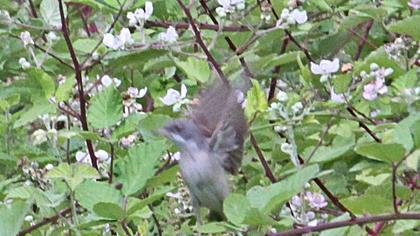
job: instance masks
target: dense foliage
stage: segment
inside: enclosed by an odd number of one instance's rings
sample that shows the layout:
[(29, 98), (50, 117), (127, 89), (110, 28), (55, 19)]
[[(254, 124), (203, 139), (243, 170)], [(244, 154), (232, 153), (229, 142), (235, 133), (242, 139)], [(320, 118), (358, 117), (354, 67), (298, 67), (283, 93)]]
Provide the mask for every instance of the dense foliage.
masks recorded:
[[(419, 79), (420, 1), (416, 0), (270, 0), (152, 0), (0, 0), (0, 112), (0, 235), (191, 235), (203, 233), (250, 235), (293, 235), (314, 231), (322, 235), (417, 235), (420, 229), (419, 169), (420, 145), (420, 83)], [(224, 202), (225, 221), (196, 224), (187, 190), (178, 173), (179, 148), (158, 134), (158, 129), (171, 119), (184, 116), (199, 91), (215, 81), (227, 79), (236, 87), (250, 80), (251, 87), (245, 94), (237, 93), (248, 119), (250, 128), (240, 173), (232, 178), (232, 193)]]

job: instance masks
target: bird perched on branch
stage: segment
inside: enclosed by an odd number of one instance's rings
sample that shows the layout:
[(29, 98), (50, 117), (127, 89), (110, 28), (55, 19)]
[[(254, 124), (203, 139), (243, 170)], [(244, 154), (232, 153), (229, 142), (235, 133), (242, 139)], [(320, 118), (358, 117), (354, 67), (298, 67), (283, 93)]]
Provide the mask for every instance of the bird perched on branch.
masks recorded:
[(230, 85), (221, 83), (212, 86), (202, 92), (197, 103), (193, 105), (186, 118), (175, 120), (166, 125), (161, 131), (162, 134), (177, 144), (180, 148), (181, 156), (179, 162), (181, 174), (190, 192), (193, 206), (198, 222), (201, 223), (200, 211), (200, 207), (207, 207), (210, 211), (209, 220), (220, 220), (224, 218), (223, 211), (223, 202), (230, 191), (229, 174), (236, 174), (241, 164), (243, 153), (243, 145), (245, 136), (248, 130), (247, 121), (238, 99), (239, 90), (233, 89)]

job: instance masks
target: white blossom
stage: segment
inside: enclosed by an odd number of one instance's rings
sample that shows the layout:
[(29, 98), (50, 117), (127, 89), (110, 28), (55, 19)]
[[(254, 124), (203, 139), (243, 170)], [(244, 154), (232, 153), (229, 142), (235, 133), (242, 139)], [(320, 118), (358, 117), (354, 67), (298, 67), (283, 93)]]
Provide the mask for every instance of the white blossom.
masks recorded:
[(288, 10), (290, 9), (284, 8), (281, 13), (280, 17), (276, 23), (276, 26), (283, 29), (287, 29), (291, 25), (301, 24), (305, 23), (308, 19), (307, 13), (305, 10), (293, 9), (292, 11)]
[(58, 40), (58, 37), (55, 32), (51, 31), (46, 35), (48, 36), (46, 36), (49, 41), (54, 41)]
[(147, 92), (147, 87), (144, 88), (139, 90), (140, 89), (138, 89), (134, 87), (129, 87), (127, 90), (128, 95), (132, 98), (141, 98), (145, 96)]
[(279, 90), (279, 92), (278, 92), (276, 97), (278, 101), (279, 100), (281, 102), (286, 102), (288, 100), (288, 96), (286, 92)]
[(177, 153), (173, 153), (172, 156), (171, 155), (173, 161), (179, 161), (181, 157), (181, 156), (180, 152), (175, 152)]
[(178, 35), (175, 28), (173, 26), (169, 26), (169, 28), (165, 31), (167, 32), (161, 32), (159, 35), (159, 40), (163, 41), (164, 42), (171, 43), (175, 43), (177, 41), (178, 37)]
[(119, 35), (115, 36), (112, 34), (108, 33), (104, 34), (103, 42), (106, 46), (115, 50), (120, 49), (125, 49), (127, 45), (128, 46), (132, 44), (134, 42), (131, 37), (131, 34), (128, 28), (122, 28)]
[(48, 171), (53, 169), (55, 167), (50, 163), (48, 163), (45, 167), (46, 171), (47, 169)]
[(216, 13), (221, 17), (225, 17), (227, 14), (232, 13), (236, 10), (241, 10), (245, 9), (245, 1), (243, 0), (218, 0), (218, 4), (221, 6), (216, 8)]
[(108, 164), (111, 160), (110, 155), (104, 150), (100, 149), (96, 151), (95, 150), (95, 155), (98, 159), (98, 161), (107, 162)]
[(110, 85), (114, 85), (115, 87), (119, 87), (120, 83), (121, 85), (121, 80), (120, 80), (116, 78), (111, 78), (109, 75), (105, 75), (100, 78), (101, 82), (101, 84), (105, 87), (109, 87)]
[(130, 135), (129, 135), (125, 137), (121, 138), (120, 142), (123, 147), (128, 147), (132, 146), (137, 138), (137, 135), (133, 134), (132, 134)]
[(20, 38), (22, 41), (25, 47), (30, 44), (32, 44), (33, 46), (34, 42), (31, 36), (30, 32), (26, 31), (25, 31), (20, 34)]
[(409, 0), (408, 2), (408, 6), (410, 6), (412, 8), (417, 10), (420, 9), (420, 0)]
[(384, 79), (377, 78), (376, 80), (364, 86), (363, 97), (367, 100), (371, 101), (376, 99), (379, 96), (377, 95), (382, 95), (386, 93), (387, 93), (388, 89), (385, 83)]
[(303, 104), (300, 102), (295, 103), (294, 106), (293, 104), (291, 108), (294, 113), (296, 113), (300, 112), (303, 108)]
[(25, 216), (24, 220), (28, 222), (33, 222), (34, 220), (33, 216), (32, 215), (29, 215)]
[(130, 26), (134, 26), (138, 24), (138, 23), (143, 24), (145, 20), (149, 19), (151, 16), (153, 12), (153, 6), (152, 2), (148, 1), (145, 2), (145, 7), (144, 9), (140, 8), (136, 9), (134, 13), (130, 12), (127, 13), (127, 17), (129, 20), (129, 24)]
[(286, 142), (281, 145), (281, 150), (282, 152), (290, 154), (291, 153), (293, 148), (292, 145)]
[(321, 60), (319, 65), (312, 62), (311, 63), (311, 72), (317, 75), (322, 75), (331, 74), (337, 72), (339, 69), (339, 60), (340, 59), (336, 58), (332, 61), (328, 60)]
[(38, 129), (34, 132), (33, 132), (31, 136), (32, 138), (33, 145), (38, 145), (43, 143), (47, 141), (47, 132), (45, 130), (41, 129)]
[(180, 92), (171, 88), (167, 90), (167, 94), (162, 98), (159, 99), (163, 102), (162, 103), (168, 106), (174, 105), (173, 109), (175, 113), (176, 112), (179, 111), (181, 105), (186, 102), (185, 97), (186, 99), (187, 90), (186, 86), (183, 84), (182, 83)]
[(23, 57), (19, 59), (19, 64), (20, 64), (22, 69), (26, 69), (31, 67), (31, 64), (25, 59), (27, 58), (23, 58)]
[(320, 193), (318, 193), (306, 192), (306, 197), (309, 202), (309, 203), (311, 207), (319, 209), (324, 207), (328, 205), (328, 204), (324, 196)]
[(88, 153), (81, 151), (77, 151), (75, 157), (77, 161), (77, 162), (81, 163), (85, 163), (91, 165), (91, 160), (89, 155), (88, 154)]
[(302, 24), (306, 22), (308, 18), (306, 11), (303, 10), (301, 11), (297, 9), (295, 9), (290, 13), (290, 17), (298, 24)]
[(331, 101), (338, 103), (344, 103), (345, 101), (345, 99), (344, 94), (336, 94), (333, 87), (332, 89), (331, 87), (330, 96)]

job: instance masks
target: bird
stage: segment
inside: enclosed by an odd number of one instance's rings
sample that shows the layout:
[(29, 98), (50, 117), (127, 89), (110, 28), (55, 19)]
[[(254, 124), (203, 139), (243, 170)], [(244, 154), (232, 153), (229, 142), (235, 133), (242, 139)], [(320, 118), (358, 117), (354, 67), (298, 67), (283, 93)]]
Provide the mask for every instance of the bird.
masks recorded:
[(229, 179), (230, 174), (235, 175), (238, 173), (242, 160), (244, 148), (244, 141), (248, 131), (248, 124), (244, 112), (240, 103), (243, 98), (243, 94), (240, 90), (232, 88), (230, 84), (216, 83), (203, 90), (199, 96), (196, 103), (192, 105), (185, 118), (182, 118), (171, 121), (160, 130), (161, 134), (174, 142), (180, 149), (180, 158), (178, 162), (180, 167), (181, 176), (190, 192), (194, 213), (198, 222), (202, 223), (200, 212), (200, 208), (204, 207), (209, 209), (209, 213), (208, 217), (211, 221), (215, 220), (220, 221), (226, 218), (223, 213), (223, 202), (230, 192), (231, 187)]

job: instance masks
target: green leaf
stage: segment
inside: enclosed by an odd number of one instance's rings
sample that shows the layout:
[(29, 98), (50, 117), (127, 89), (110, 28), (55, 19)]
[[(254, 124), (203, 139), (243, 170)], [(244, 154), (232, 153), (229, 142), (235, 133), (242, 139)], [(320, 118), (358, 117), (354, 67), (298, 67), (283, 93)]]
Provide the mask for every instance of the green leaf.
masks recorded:
[(309, 3), (313, 4), (322, 11), (326, 11), (331, 12), (333, 11), (329, 4), (324, 0), (318, 0), (316, 1), (312, 1)]
[(31, 67), (31, 68), (27, 69), (28, 77), (27, 83), (28, 83), (30, 95), (31, 95), (32, 101), (37, 102), (40, 100), (47, 100), (51, 98), (54, 94), (55, 90), (55, 81), (46, 73), (42, 70), (41, 69)]
[(94, 205), (101, 202), (104, 203), (114, 203), (118, 205), (122, 203), (122, 195), (120, 191), (119, 191), (113, 186), (105, 182), (99, 182), (92, 180), (87, 180), (76, 187), (75, 192), (75, 197), (83, 207), (93, 212)]
[[(59, 9), (59, 2), (55, 0), (42, 0), (41, 4), (40, 5), (40, 13), (45, 22), (49, 25), (59, 28), (61, 27), (61, 19)], [(64, 16), (68, 15), (67, 14), (66, 9), (66, 5), (63, 3)]]
[(94, 128), (108, 128), (116, 124), (122, 117), (122, 98), (120, 93), (115, 87), (111, 86), (95, 96), (88, 111), (88, 119), (91, 124)]
[(156, 166), (159, 161), (160, 157), (162, 157), (166, 150), (166, 146), (164, 141), (153, 141), (146, 143), (142, 143), (138, 145), (130, 150), (128, 156), (118, 163), (118, 167), (120, 170), (121, 174), (118, 179), (123, 185), (122, 191), (127, 195), (131, 195), (136, 193), (142, 190), (145, 186), (148, 180), (153, 177), (156, 170)]
[(157, 114), (148, 114), (144, 119), (140, 120), (138, 127), (138, 128), (145, 139), (151, 138), (155, 138), (157, 134), (157, 130), (161, 128), (168, 122), (172, 119), (168, 116), (167, 115)]
[(248, 190), (247, 194), (247, 198), (251, 204), (251, 206), (257, 208), (261, 210), (265, 213), (271, 212), (271, 210), (276, 209), (290, 199), (295, 195), (302, 190), (303, 186), (310, 180), (315, 177), (319, 171), (318, 165), (311, 165), (303, 168), (291, 176), (286, 179), (279, 182), (271, 185), (267, 187), (255, 186)]
[(76, 50), (81, 52), (84, 53), (89, 53), (94, 50), (98, 42), (96, 40), (92, 39), (87, 39), (83, 38), (85, 39), (79, 39), (74, 42), (73, 45)]
[(21, 201), (19, 200), (14, 200), (12, 204), (0, 204), (0, 235), (8, 236), (9, 235), (17, 235), (24, 221), (24, 219), (31, 205), (30, 202)]
[(221, 233), (226, 231), (227, 230), (225, 226), (218, 222), (211, 222), (213, 223), (203, 224), (205, 225), (200, 225), (197, 227), (197, 231), (201, 233)]
[(388, 213), (393, 211), (392, 204), (392, 202), (385, 198), (379, 195), (363, 195), (361, 196), (356, 196), (347, 198), (342, 200), (342, 203), (354, 213), (358, 215), (367, 214), (373, 214)]
[(37, 119), (40, 115), (51, 113), (56, 111), (55, 105), (46, 101), (44, 102), (40, 102), (36, 103), (29, 109), (24, 112), (21, 116), (14, 124), (13, 128), (18, 128), (27, 124)]
[(271, 217), (262, 213), (259, 209), (255, 208), (251, 208), (248, 212), (247, 210), (246, 216), (244, 222), (246, 224), (254, 226), (273, 225), (277, 224), (276, 223)]
[(247, 211), (249, 211), (251, 207), (249, 202), (247, 198), (245, 196), (238, 194), (232, 193), (234, 194), (231, 194), (224, 200), (223, 205), (223, 210), (228, 220), (233, 223), (237, 225), (240, 225), (244, 220), (246, 216)]
[[(333, 142), (332, 145), (328, 146), (320, 146), (316, 152), (313, 155), (310, 161), (310, 163), (321, 162), (331, 161), (341, 157), (350, 150), (352, 149), (355, 143), (355, 139), (353, 135), (349, 137), (337, 136), (336, 137)], [(308, 154), (312, 153), (313, 148), (309, 149), (311, 150)]]
[(70, 165), (66, 163), (61, 163), (59, 166), (54, 168), (48, 172), (46, 176), (49, 178), (57, 178), (65, 180), (71, 190), (75, 190), (76, 187), (86, 179), (92, 179), (99, 178), (98, 172), (92, 167), (86, 164), (82, 163), (74, 163)]
[(63, 84), (62, 84), (58, 87), (56, 92), (55, 95), (57, 102), (66, 101), (71, 97), (72, 93), (72, 91), (76, 83), (76, 81), (74, 77), (70, 77), (65, 80)]
[[(402, 145), (406, 148), (405, 149), (411, 151), (415, 144), (412, 136), (408, 134), (412, 133), (416, 130), (415, 125), (420, 123), (420, 113), (416, 113), (418, 114), (408, 116), (397, 124), (392, 131), (390, 135), (390, 140), (387, 140), (387, 142), (397, 143)], [(413, 133), (414, 136), (419, 134)]]
[(121, 138), (126, 136), (136, 131), (138, 127), (140, 120), (144, 119), (146, 115), (140, 114), (132, 114), (119, 125), (112, 134), (112, 139), (115, 140), (120, 140)]
[(99, 216), (112, 219), (117, 220), (123, 219), (125, 217), (125, 213), (123, 209), (118, 205), (114, 203), (106, 202), (99, 202), (93, 206), (93, 211)]
[(416, 15), (408, 17), (407, 17), (402, 20), (399, 21), (388, 26), (388, 29), (392, 32), (408, 35), (413, 37), (415, 40), (420, 41), (420, 30), (418, 30), (417, 25), (420, 20), (420, 15)]
[(188, 78), (203, 83), (207, 82), (210, 77), (210, 69), (207, 61), (198, 59), (192, 57), (188, 57), (187, 61), (183, 61), (175, 60), (175, 63), (179, 69), (180, 69), (186, 74)]
[(334, 92), (337, 94), (339, 94), (347, 92), (349, 87), (350, 86), (352, 81), (352, 77), (350, 73), (342, 75), (337, 75), (332, 81), (334, 88)]
[(253, 87), (247, 92), (247, 99), (245, 111), (246, 116), (250, 119), (251, 119), (255, 116), (257, 112), (263, 112), (267, 109), (268, 105), (266, 96), (264, 92), (261, 88), (257, 80), (252, 80)]
[(420, 149), (416, 150), (408, 156), (405, 162), (407, 166), (408, 167), (413, 170), (416, 171), (418, 171), (418, 166), (420, 158)]
[(361, 155), (372, 159), (379, 160), (391, 163), (391, 162), (398, 161), (402, 159), (405, 153), (405, 151), (404, 147), (400, 144), (393, 143), (387, 144), (383, 144), (377, 143), (371, 142), (373, 143), (366, 143), (358, 144), (355, 148), (355, 152)]
[(147, 197), (147, 198), (139, 200), (140, 199), (134, 198), (132, 202), (129, 202), (129, 205), (128, 209), (127, 214), (130, 215), (139, 210), (140, 210), (149, 204), (151, 204), (156, 201), (160, 199), (165, 196), (165, 194), (173, 190), (174, 188), (175, 187), (165, 186), (160, 188)]

